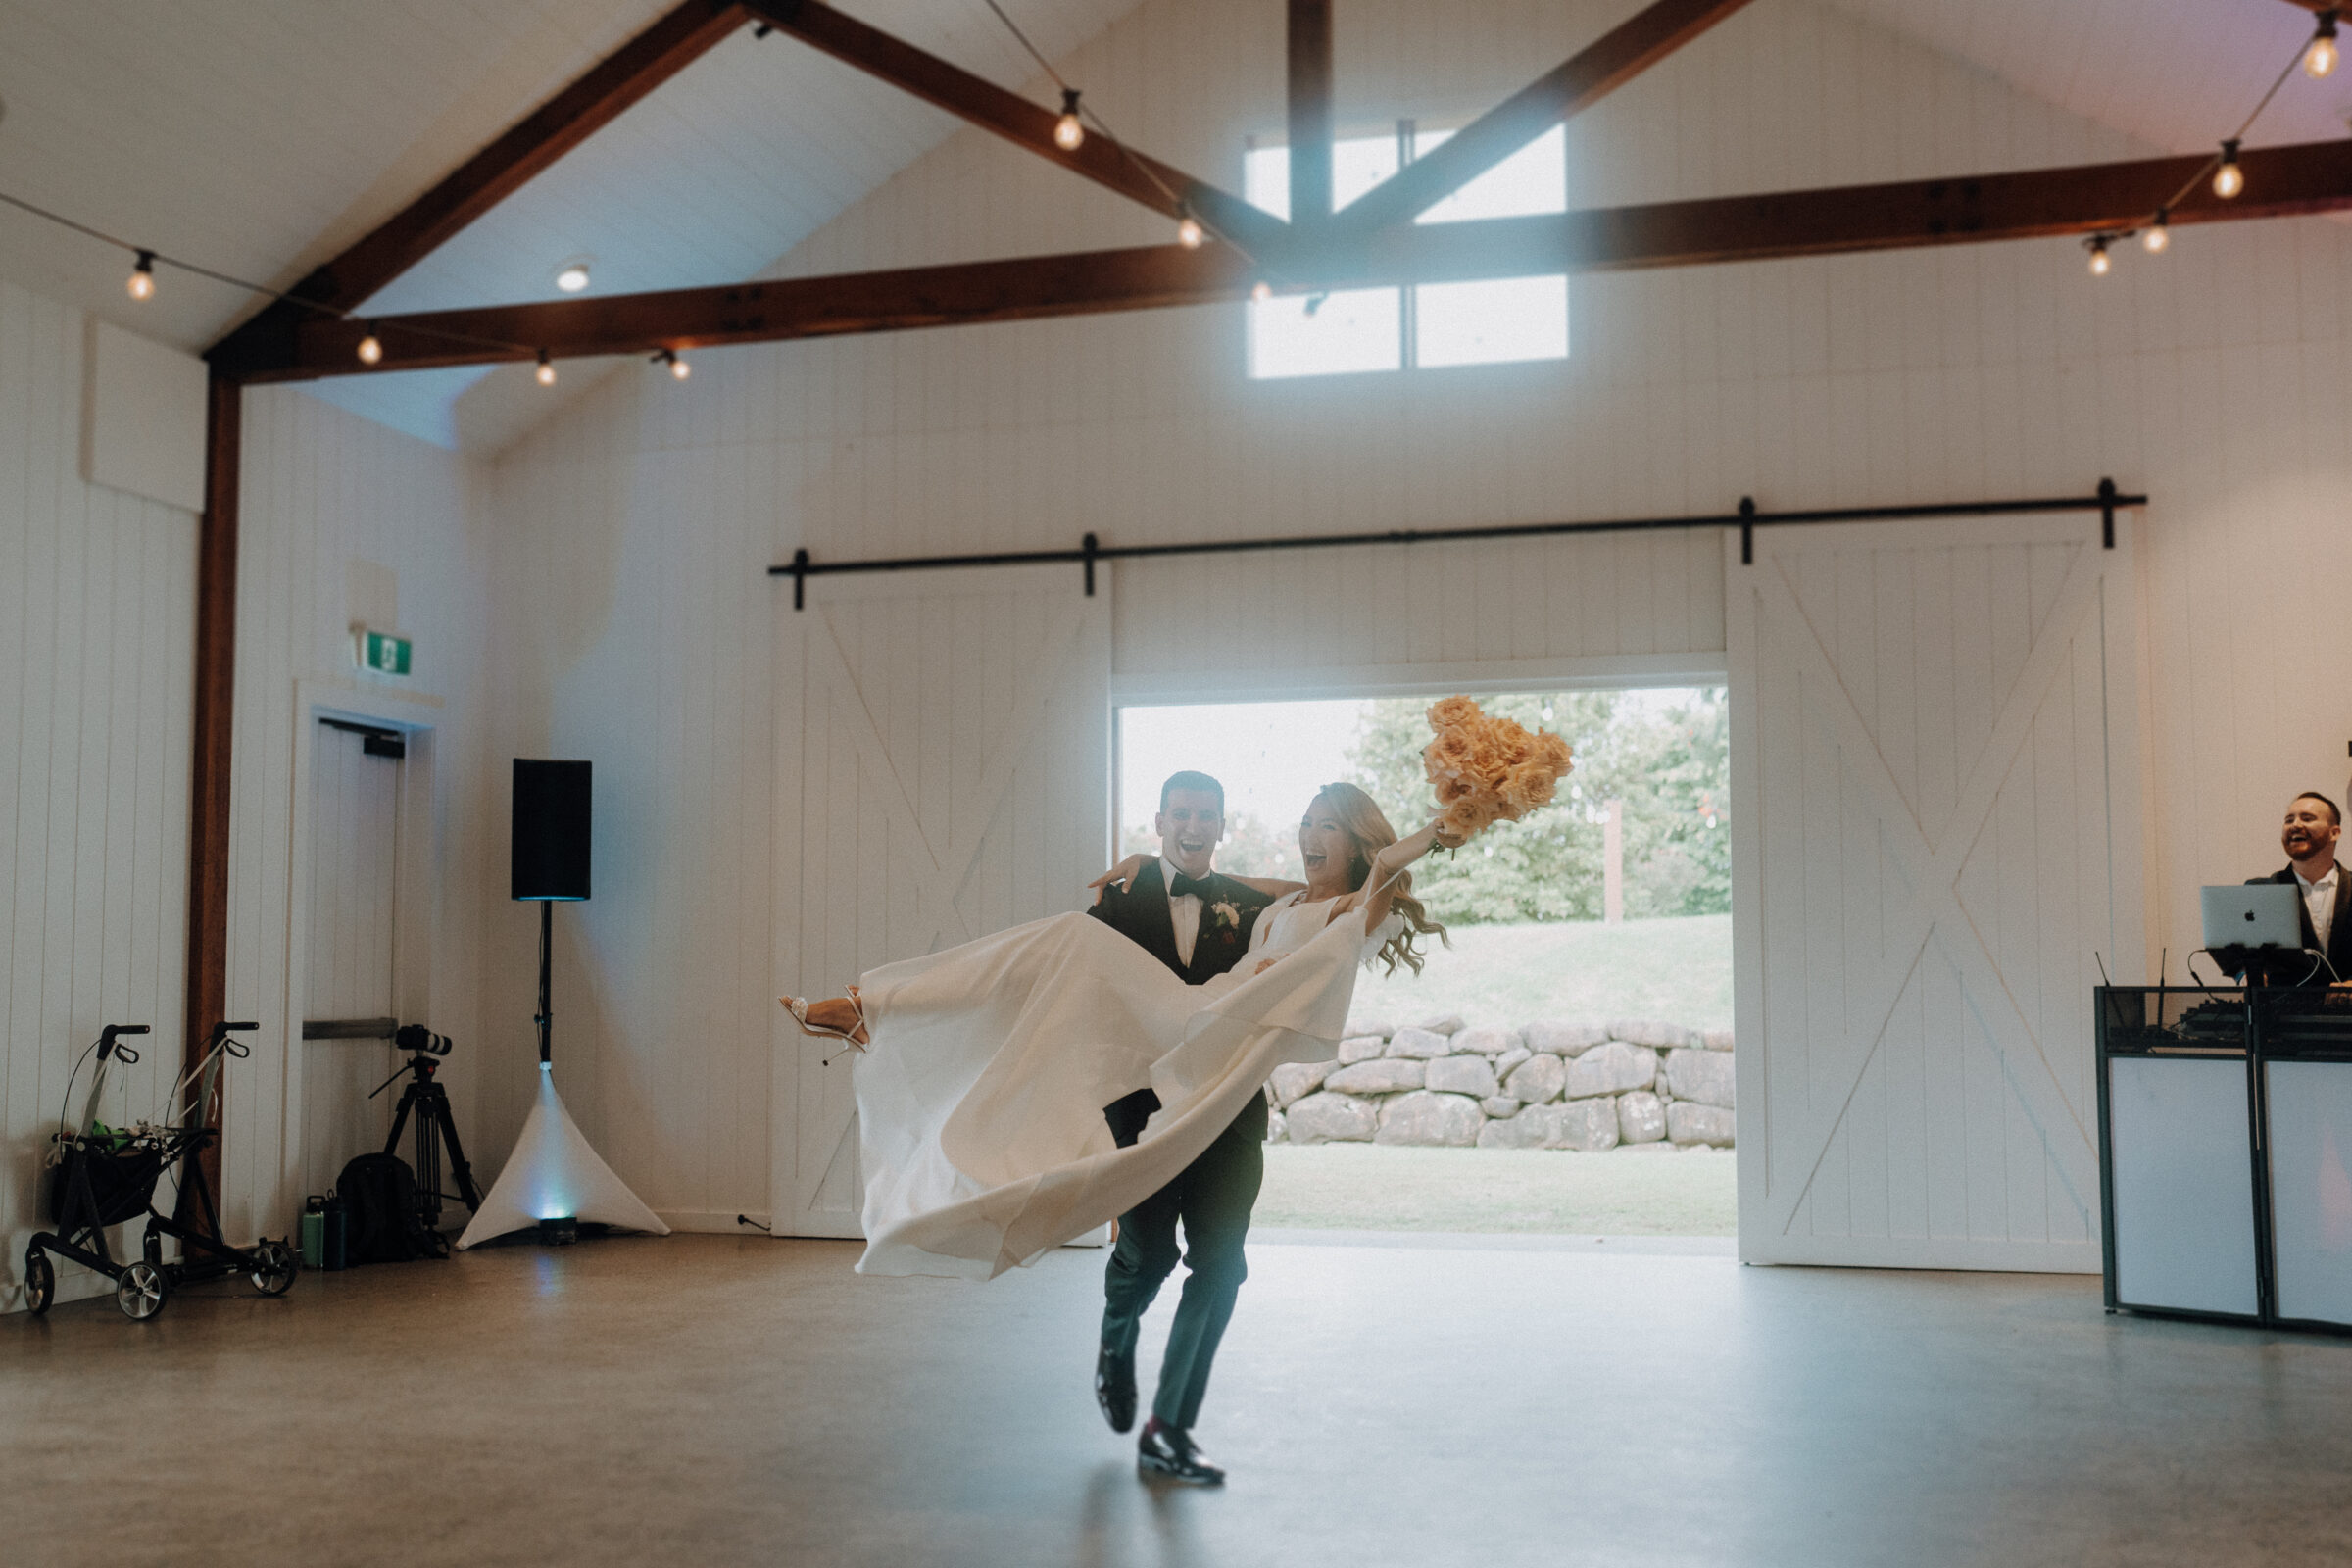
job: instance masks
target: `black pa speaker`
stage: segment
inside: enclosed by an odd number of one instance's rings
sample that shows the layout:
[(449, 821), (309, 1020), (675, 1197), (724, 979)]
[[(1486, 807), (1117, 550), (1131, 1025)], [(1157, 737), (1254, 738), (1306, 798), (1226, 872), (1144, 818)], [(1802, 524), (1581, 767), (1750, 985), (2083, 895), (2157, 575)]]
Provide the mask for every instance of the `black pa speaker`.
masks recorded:
[(585, 760), (514, 760), (511, 874), (511, 898), (517, 901), (583, 901), (590, 898), (592, 763)]

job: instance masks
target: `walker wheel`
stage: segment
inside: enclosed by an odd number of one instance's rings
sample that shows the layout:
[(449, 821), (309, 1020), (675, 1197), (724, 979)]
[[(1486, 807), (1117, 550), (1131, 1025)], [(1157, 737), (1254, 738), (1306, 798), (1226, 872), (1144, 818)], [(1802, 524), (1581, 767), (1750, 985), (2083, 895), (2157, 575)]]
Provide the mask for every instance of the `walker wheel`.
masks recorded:
[(169, 1284), (163, 1269), (143, 1259), (125, 1266), (118, 1281), (116, 1298), (119, 1308), (133, 1321), (145, 1321), (161, 1311), (168, 1298)]
[(55, 1283), (54, 1268), (46, 1252), (28, 1247), (25, 1263), (24, 1286), (27, 1308), (32, 1315), (43, 1315), (53, 1302)]
[(286, 1242), (262, 1240), (252, 1252), (257, 1265), (251, 1272), (250, 1277), (256, 1290), (266, 1297), (276, 1297), (285, 1294), (294, 1282), (299, 1268), (299, 1256)]

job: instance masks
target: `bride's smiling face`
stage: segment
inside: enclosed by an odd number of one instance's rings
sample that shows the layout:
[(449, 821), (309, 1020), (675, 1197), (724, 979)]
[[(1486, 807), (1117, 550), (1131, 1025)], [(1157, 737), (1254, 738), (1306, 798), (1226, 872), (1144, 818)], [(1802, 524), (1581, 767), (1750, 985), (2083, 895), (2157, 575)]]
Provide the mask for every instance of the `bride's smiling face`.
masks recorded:
[(1355, 853), (1354, 841), (1325, 801), (1319, 798), (1311, 803), (1299, 825), (1298, 841), (1307, 881), (1311, 884), (1348, 880)]

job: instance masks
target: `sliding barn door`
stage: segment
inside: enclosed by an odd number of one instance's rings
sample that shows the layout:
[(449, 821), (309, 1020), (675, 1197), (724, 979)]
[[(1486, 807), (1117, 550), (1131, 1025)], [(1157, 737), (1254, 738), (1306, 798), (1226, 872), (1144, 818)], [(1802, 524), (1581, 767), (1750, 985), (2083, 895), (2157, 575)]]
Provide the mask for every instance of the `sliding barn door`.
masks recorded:
[[(1077, 567), (974, 570), (811, 583), (804, 612), (780, 605), (778, 748), (778, 990), (837, 996), (863, 971), (1032, 919), (1085, 906), (1088, 881), (1103, 869), (1110, 846), (1109, 573), (1095, 597), (1084, 596)], [(831, 1047), (798, 1036), (780, 1008), (770, 1195), (777, 1235), (858, 1236), (862, 1189), (849, 1062), (821, 1065)]]
[(1752, 565), (1729, 540), (1727, 628), (1733, 684), (1739, 1167), (1741, 1256), (1751, 1261), (2097, 1272), (2100, 1262), (2091, 995), (2103, 962), (2121, 983), (2143, 968), (2132, 552), (2126, 516), (2107, 550), (2096, 514), (1756, 530)]

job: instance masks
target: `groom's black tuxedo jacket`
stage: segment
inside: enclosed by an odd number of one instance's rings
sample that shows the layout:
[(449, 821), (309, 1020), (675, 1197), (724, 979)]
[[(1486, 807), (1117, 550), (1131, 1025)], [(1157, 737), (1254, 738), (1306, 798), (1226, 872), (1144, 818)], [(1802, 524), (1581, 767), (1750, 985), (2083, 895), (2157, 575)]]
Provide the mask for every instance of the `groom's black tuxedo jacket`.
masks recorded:
[[(1089, 913), (1140, 945), (1187, 983), (1195, 986), (1231, 969), (1247, 954), (1254, 922), (1271, 901), (1266, 895), (1221, 874), (1211, 872), (1212, 894), (1204, 898), (1190, 965), (1179, 959), (1161, 861), (1155, 857), (1140, 871), (1126, 892), (1108, 886)], [(1123, 1147), (1136, 1143), (1150, 1115), (1161, 1106), (1155, 1093), (1147, 1087), (1124, 1097), (1104, 1109), (1116, 1143)], [(1242, 1113), (1263, 1115), (1263, 1100), (1253, 1099)], [(1229, 922), (1219, 905), (1233, 910)]]
[[(1139, 944), (1189, 984), (1197, 985), (1233, 968), (1247, 952), (1256, 918), (1271, 901), (1266, 895), (1222, 874), (1211, 872), (1212, 895), (1204, 898), (1190, 965), (1179, 960), (1161, 862), (1156, 857), (1140, 871), (1126, 893), (1110, 886), (1088, 912)], [(1230, 921), (1220, 906), (1231, 908)]]

